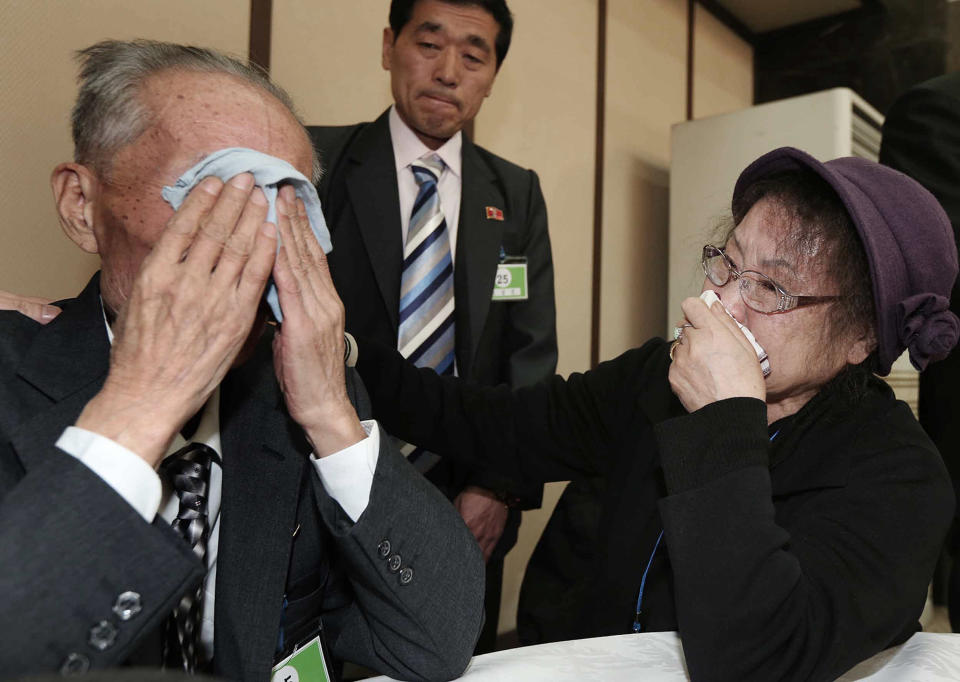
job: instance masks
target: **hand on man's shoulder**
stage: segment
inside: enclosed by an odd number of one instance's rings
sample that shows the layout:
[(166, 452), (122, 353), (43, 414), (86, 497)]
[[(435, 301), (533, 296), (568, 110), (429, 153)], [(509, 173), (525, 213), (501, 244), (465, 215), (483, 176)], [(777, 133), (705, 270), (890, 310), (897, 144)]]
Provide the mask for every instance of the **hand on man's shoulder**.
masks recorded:
[(0, 291), (0, 311), (15, 311), (44, 325), (57, 317), (61, 311), (59, 307), (52, 305), (50, 300), (45, 298), (21, 295), (5, 291)]

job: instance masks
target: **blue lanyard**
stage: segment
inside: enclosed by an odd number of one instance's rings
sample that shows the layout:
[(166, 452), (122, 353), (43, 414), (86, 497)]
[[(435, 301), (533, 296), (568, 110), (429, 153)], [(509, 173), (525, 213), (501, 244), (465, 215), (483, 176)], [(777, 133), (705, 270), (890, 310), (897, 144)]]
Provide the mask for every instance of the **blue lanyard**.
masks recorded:
[[(642, 632), (642, 626), (640, 622), (642, 610), (642, 602), (647, 576), (660, 543), (665, 530), (661, 530), (656, 541), (643, 573), (639, 590), (636, 609), (635, 619), (632, 628), (633, 632), (638, 633)], [(768, 438), (771, 443), (776, 438), (780, 431), (779, 429)]]
[(653, 560), (665, 531), (661, 530), (656, 541), (654, 548), (649, 558), (645, 569), (642, 576), (637, 602), (636, 613), (635, 620), (633, 624), (633, 632), (638, 633), (642, 631), (642, 626), (640, 622), (641, 614), (641, 608), (646, 579)]

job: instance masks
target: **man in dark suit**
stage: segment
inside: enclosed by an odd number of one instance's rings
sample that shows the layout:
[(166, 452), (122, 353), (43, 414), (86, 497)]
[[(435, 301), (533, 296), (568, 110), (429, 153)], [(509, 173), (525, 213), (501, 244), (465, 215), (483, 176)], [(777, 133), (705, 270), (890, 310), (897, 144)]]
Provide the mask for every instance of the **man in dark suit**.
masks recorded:
[[(883, 127), (880, 161), (914, 178), (930, 191), (942, 205), (951, 221), (960, 249), (960, 71), (929, 80), (912, 88), (898, 98), (888, 113)], [(960, 498), (960, 369), (960, 354), (955, 351), (941, 362), (932, 364), (920, 375), (918, 412), (920, 422), (937, 446), (950, 472), (956, 492)], [(950, 577), (948, 602), (952, 630), (960, 632), (960, 541), (955, 527), (950, 550), (953, 566)], [(960, 315), (960, 280), (952, 290), (950, 309)]]
[[(394, 105), (374, 122), (342, 127), (310, 127), (325, 170), (319, 191), (335, 245), (329, 262), (334, 282), (347, 310), (347, 330), (389, 344), (399, 343), (404, 354), (443, 373), (455, 373), (478, 384), (526, 386), (554, 374), (557, 358), (553, 274), (545, 206), (537, 176), (473, 144), (463, 131), (490, 92), (511, 40), (512, 18), (503, 0), (393, 0), (390, 11), (390, 27), (383, 30), (382, 65), (390, 71)], [(470, 470), (415, 450), (410, 459), (453, 501), (477, 539), (487, 559), (486, 625), (477, 652), (493, 650), (498, 618), (504, 556), (516, 541), (521, 509), (538, 508), (543, 487)], [(444, 252), (428, 260), (447, 263), (445, 281), (414, 280), (409, 263), (416, 258), (417, 213), (423, 194), (412, 166), (429, 157), (439, 158), (441, 169), (434, 180), (445, 225), (441, 236)], [(449, 290), (445, 313), (424, 324), (431, 349), (403, 343), (409, 310), (406, 291)]]
[[(462, 673), (481, 625), (482, 562), (476, 544), (450, 505), (400, 456), (372, 420), (363, 387), (343, 360), (342, 312), (303, 208), (288, 185), (279, 191), (276, 225), (267, 222), (267, 200), (250, 173), (202, 180), (175, 213), (159, 193), (200, 159), (223, 147), (246, 147), (284, 160), (309, 177), (316, 161), (308, 137), (281, 91), (253, 68), (209, 51), (161, 43), (107, 41), (82, 51), (81, 88), (73, 114), (76, 161), (57, 166), (51, 181), (62, 226), (78, 247), (101, 256), (101, 270), (77, 298), (57, 303), (64, 311), (45, 327), (12, 311), (0, 314), (0, 668), (4, 677), (53, 670), (70, 673), (128, 663), (209, 671), (231, 679), (262, 679), (298, 645), (326, 646), (336, 659), (350, 659), (404, 679), (449, 679)], [(285, 318), (277, 331), (265, 331), (264, 286), (272, 272)]]

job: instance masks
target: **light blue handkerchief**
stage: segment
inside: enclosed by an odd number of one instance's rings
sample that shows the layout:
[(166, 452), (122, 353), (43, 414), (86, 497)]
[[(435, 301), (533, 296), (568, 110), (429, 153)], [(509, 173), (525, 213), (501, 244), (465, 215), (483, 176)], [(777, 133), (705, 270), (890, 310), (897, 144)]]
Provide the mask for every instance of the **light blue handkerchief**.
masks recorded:
[[(256, 185), (261, 187), (269, 205), (267, 220), (276, 224), (276, 201), (279, 183), (287, 183), (293, 185), (297, 197), (303, 200), (313, 233), (324, 252), (329, 253), (332, 247), (329, 231), (322, 212), (321, 204), (314, 185), (305, 176), (284, 160), (246, 148), (227, 148), (212, 153), (182, 175), (173, 186), (165, 186), (162, 191), (163, 198), (176, 210), (180, 207), (190, 190), (205, 177), (216, 176), (225, 182), (239, 173), (248, 172), (254, 176)], [(271, 278), (267, 292), (266, 299), (278, 322), (283, 320), (276, 287)]]

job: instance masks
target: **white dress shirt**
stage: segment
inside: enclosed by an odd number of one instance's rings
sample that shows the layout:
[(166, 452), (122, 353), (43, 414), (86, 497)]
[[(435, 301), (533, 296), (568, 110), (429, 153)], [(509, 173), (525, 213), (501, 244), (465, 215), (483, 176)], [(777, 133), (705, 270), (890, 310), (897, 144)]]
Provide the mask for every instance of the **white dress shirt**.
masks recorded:
[(455, 260), (455, 255), (461, 199), (462, 167), (461, 155), (462, 145), (462, 131), (458, 132), (435, 151), (428, 148), (402, 120), (392, 105), (388, 117), (397, 175), (402, 236), (402, 244), (406, 243), (411, 215), (419, 188), (411, 168), (411, 162), (436, 153), (446, 165), (438, 181), (438, 190), (441, 208), (445, 217), (450, 243), (451, 258)]
[[(170, 524), (176, 517), (179, 509), (179, 499), (173, 491), (143, 459), (127, 448), (104, 436), (70, 425), (55, 443), (61, 450), (83, 462), (122, 497), (149, 523), (158, 515)], [(374, 420), (360, 422), (368, 437), (342, 450), (323, 458), (309, 455), (326, 492), (337, 502), (355, 523), (367, 506), (379, 452), (379, 428)], [(220, 465), (212, 463), (207, 504), (209, 532), (206, 556), (207, 572), (204, 582), (202, 611), (201, 644), (208, 661), (213, 658), (215, 594), (222, 484), (222, 470)], [(220, 437), (219, 409), (220, 391), (218, 387), (202, 409), (202, 416), (191, 441), (207, 444), (223, 459)], [(187, 443), (178, 432), (164, 457), (176, 452)], [(112, 330), (106, 324), (108, 339), (113, 342)]]

